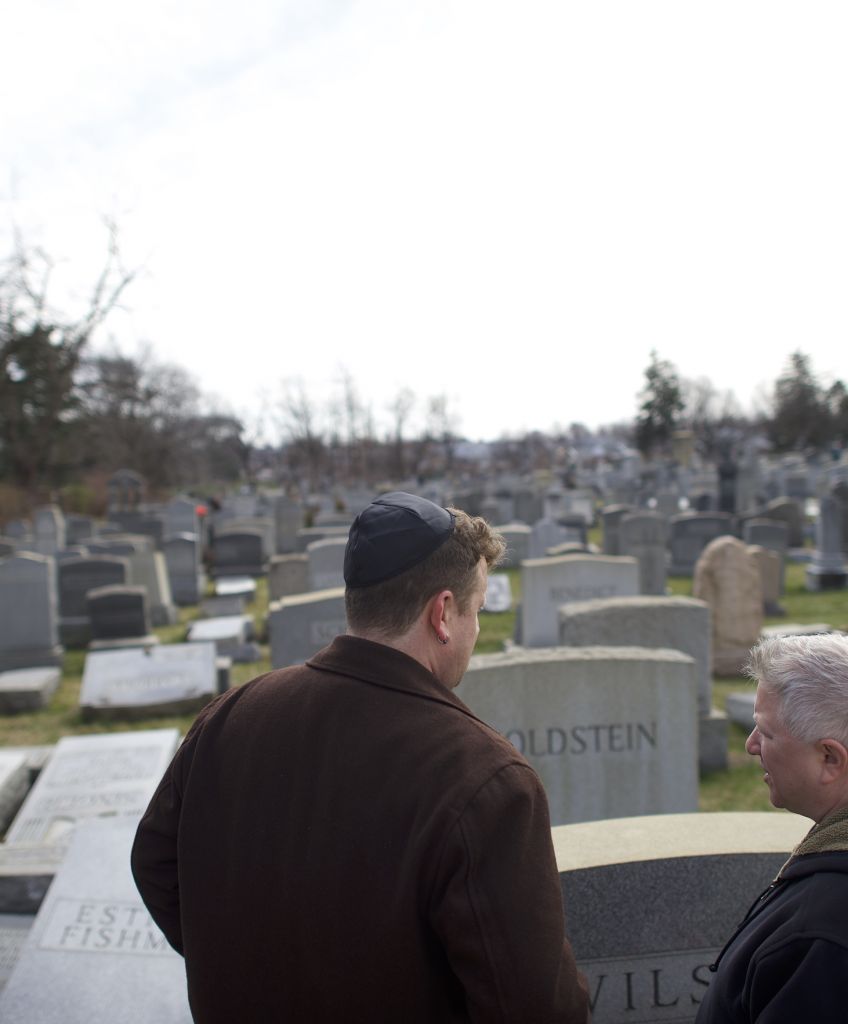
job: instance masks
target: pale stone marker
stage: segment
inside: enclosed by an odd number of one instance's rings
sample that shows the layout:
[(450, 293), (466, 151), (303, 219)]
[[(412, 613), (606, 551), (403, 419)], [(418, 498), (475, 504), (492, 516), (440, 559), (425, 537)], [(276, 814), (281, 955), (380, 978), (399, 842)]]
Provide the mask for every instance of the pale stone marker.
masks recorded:
[(558, 609), (569, 602), (603, 597), (624, 596), (636, 596), (639, 592), (639, 569), (637, 559), (625, 557), (567, 555), (553, 558), (525, 560), (521, 566), (522, 582), (521, 642), (526, 647), (554, 646), (559, 642)]
[(693, 583), (693, 596), (705, 601), (711, 608), (713, 645), (713, 672), (718, 675), (735, 675), (739, 674), (751, 648), (758, 639), (763, 622), (763, 596), (759, 570), (743, 542), (731, 536), (722, 536), (711, 542), (706, 548), (696, 564)]
[(503, 613), (509, 611), (512, 606), (512, 596), (509, 577), (504, 574), (493, 574), (488, 576), (484, 607), (482, 611), (490, 613)]
[(158, 715), (182, 714), (199, 711), (218, 691), (215, 645), (211, 643), (161, 645), (149, 648), (90, 652), (86, 658), (80, 694), (80, 706), (84, 718), (140, 718)]
[(758, 894), (764, 890), (811, 825), (808, 820), (792, 814), (763, 812), (682, 814), (629, 818), (556, 827), (552, 833), (564, 897), (568, 931), (580, 969), (587, 975), (594, 1024), (691, 1024), (712, 977), (708, 968)]
[(270, 642), (272, 667), (278, 668), (303, 662), (332, 641), (334, 637), (346, 631), (346, 621), (344, 599), (344, 587), (283, 598), (269, 606), (268, 627)]
[(698, 802), (696, 703), (694, 661), (679, 651), (625, 647), (591, 648), (554, 648), (473, 656), (457, 695), (483, 720), (507, 737), (538, 771), (547, 792), (553, 825), (635, 814), (666, 813), (695, 810)]
[(130, 871), (130, 850), (137, 822), (133, 820), (88, 822), (79, 828), (28, 935), (16, 965), (0, 999), (0, 1019), (18, 1024), (116, 1024), (191, 1024), (183, 959), (172, 950), (146, 910), (136, 889)]
[(62, 842), (80, 820), (99, 816), (140, 818), (177, 747), (178, 732), (175, 728), (146, 731), (63, 737), (57, 744), (55, 752), (26, 798), (6, 837), (6, 843), (25, 843)]

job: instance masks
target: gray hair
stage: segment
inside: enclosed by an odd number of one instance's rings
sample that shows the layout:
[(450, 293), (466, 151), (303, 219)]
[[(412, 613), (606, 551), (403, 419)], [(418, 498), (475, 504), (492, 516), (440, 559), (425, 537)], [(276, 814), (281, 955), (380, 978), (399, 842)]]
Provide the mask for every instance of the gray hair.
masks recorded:
[(780, 716), (782, 723), (791, 735), (800, 740), (810, 742), (830, 737), (848, 746), (848, 637), (840, 634), (774, 637), (762, 640), (752, 649), (744, 670), (746, 674), (776, 696), (780, 703)]

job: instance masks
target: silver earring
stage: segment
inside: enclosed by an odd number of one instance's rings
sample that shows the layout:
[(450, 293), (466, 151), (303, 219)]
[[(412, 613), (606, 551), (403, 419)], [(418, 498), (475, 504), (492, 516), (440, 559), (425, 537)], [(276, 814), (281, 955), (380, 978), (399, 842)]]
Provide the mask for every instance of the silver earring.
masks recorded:
[(438, 636), (438, 640), (442, 645), (446, 645), (449, 641), (449, 637), (445, 636), (446, 637)]

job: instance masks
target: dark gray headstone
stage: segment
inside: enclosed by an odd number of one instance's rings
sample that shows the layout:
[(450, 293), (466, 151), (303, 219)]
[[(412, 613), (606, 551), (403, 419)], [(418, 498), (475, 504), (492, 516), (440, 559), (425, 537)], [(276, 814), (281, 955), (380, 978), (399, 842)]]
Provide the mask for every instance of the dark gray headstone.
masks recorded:
[(58, 641), (56, 566), (52, 557), (25, 552), (0, 560), (0, 671), (39, 666), (58, 666), (62, 664), (63, 650)]
[(149, 648), (89, 652), (86, 658), (80, 696), (80, 705), (84, 718), (136, 718), (196, 712), (214, 696), (218, 688), (215, 647), (212, 643), (161, 645)]

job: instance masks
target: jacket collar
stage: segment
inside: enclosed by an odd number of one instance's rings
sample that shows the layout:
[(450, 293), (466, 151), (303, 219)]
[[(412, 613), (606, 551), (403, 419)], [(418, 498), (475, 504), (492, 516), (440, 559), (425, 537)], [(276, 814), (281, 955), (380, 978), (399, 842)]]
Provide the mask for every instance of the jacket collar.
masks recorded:
[(373, 685), (448, 705), (477, 721), (482, 721), (448, 688), (438, 681), (432, 673), (417, 661), (403, 652), (380, 643), (348, 635), (340, 635), (305, 663), (312, 668), (344, 676)]

